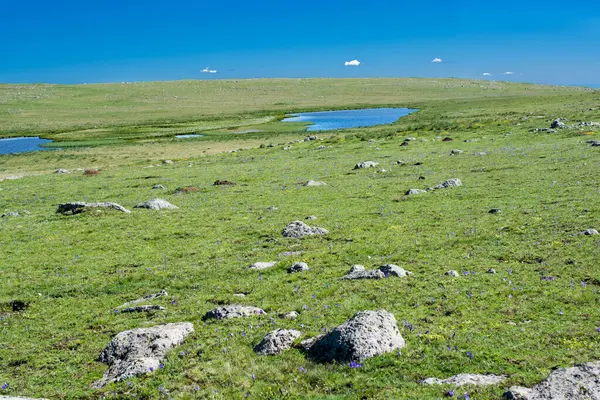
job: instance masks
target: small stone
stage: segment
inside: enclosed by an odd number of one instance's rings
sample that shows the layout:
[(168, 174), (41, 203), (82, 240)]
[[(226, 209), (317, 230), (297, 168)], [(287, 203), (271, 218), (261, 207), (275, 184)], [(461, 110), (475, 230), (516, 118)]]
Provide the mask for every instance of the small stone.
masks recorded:
[(461, 154), (464, 152), (463, 150), (453, 149), (450, 154), (452, 155), (456, 155)]
[(234, 318), (240, 318), (247, 317), (255, 315), (267, 315), (262, 309), (256, 307), (250, 306), (245, 306), (237, 304), (233, 304), (225, 306), (221, 307), (218, 307), (208, 312), (203, 316), (203, 320), (214, 319), (220, 320)]
[(558, 118), (551, 123), (550, 128), (553, 129), (562, 129), (566, 127), (565, 123), (560, 120), (562, 119)]
[(87, 211), (92, 208), (106, 208), (115, 210), (120, 211), (126, 213), (130, 213), (130, 211), (122, 206), (116, 203), (107, 202), (97, 203), (74, 202), (65, 203), (59, 204), (56, 212), (65, 215), (72, 215), (81, 213)]
[(3, 214), (2, 213), (1, 218), (12, 217), (18, 217), (21, 215), (17, 212), (7, 212)]
[(311, 135), (307, 136), (304, 140), (305, 142), (310, 141), (314, 141), (318, 139), (318, 137), (314, 135)]
[(319, 235), (324, 235), (328, 233), (326, 229), (315, 227), (311, 227), (307, 225), (301, 221), (294, 221), (286, 226), (282, 232), (282, 236), (289, 238), (302, 238), (306, 236)]
[(121, 307), (125, 307), (133, 304), (137, 304), (150, 301), (157, 298), (164, 297), (168, 296), (167, 290), (163, 289), (160, 292), (152, 294), (147, 295), (142, 297), (128, 302), (120, 306)]
[(171, 164), (175, 163), (171, 160), (167, 160), (169, 159), (165, 160), (164, 159), (163, 164)]
[(489, 210), (489, 213), (492, 214), (496, 214), (501, 213), (501, 209), (497, 208), (493, 208)]
[(129, 313), (146, 312), (157, 311), (161, 311), (165, 310), (165, 308), (161, 306), (157, 305), (145, 305), (141, 306), (138, 306), (125, 308), (123, 309), (118, 309), (119, 313)]
[(486, 272), (490, 274), (495, 274), (497, 273), (495, 269), (491, 268)]
[(301, 332), (294, 330), (277, 329), (268, 333), (263, 339), (254, 349), (258, 355), (271, 355), (278, 354), (290, 348), (295, 340), (301, 336)]
[(379, 271), (380, 271), (386, 276), (393, 276), (402, 278), (413, 274), (409, 271), (407, 271), (400, 267), (396, 265), (392, 264), (387, 264), (380, 267), (379, 266)]
[(446, 272), (445, 275), (453, 277), (458, 277), (461, 275), (455, 270), (450, 270)]
[(232, 295), (235, 297), (239, 297), (241, 298), (246, 297), (246, 294), (242, 293), (236, 293)]
[(308, 187), (319, 186), (323, 186), (328, 185), (324, 182), (320, 181), (309, 180), (302, 185)]
[(597, 235), (600, 233), (595, 229), (588, 229), (583, 232), (584, 235)]
[(304, 219), (309, 220), (314, 220), (319, 219), (316, 216), (312, 215), (308, 216)]
[(163, 199), (155, 198), (142, 203), (136, 205), (134, 208), (138, 208), (154, 210), (171, 209), (178, 209), (178, 207), (174, 205)]
[(225, 180), (216, 180), (213, 184), (213, 186), (232, 186), (236, 185), (236, 183), (231, 181)]
[(489, 154), (486, 152), (478, 152), (476, 153), (475, 154), (475, 155), (480, 156), (485, 156)]
[(365, 270), (364, 266), (360, 265), (354, 265), (351, 269), (349, 273), (341, 279), (347, 280), (370, 279), (381, 279), (385, 278), (385, 274), (379, 270)]
[(70, 172), (66, 169), (58, 169), (53, 173), (58, 174), (66, 174)]
[(249, 267), (249, 269), (254, 270), (262, 270), (270, 268), (277, 264), (277, 261), (272, 261), (268, 262), (257, 262), (253, 264)]
[(354, 169), (362, 169), (375, 167), (379, 165), (379, 163), (372, 161), (364, 161), (366, 162), (362, 162), (355, 165)]
[(152, 188), (152, 189), (156, 189), (165, 190), (165, 187), (161, 184), (156, 184), (158, 185), (154, 185)]
[(418, 189), (410, 189), (404, 194), (407, 195), (414, 195), (426, 193), (426, 190)]
[(451, 178), (453, 179), (449, 179), (444, 182), (440, 184), (435, 186), (434, 189), (440, 189), (454, 187), (462, 186), (462, 182), (457, 178)]
[(302, 262), (297, 262), (288, 268), (288, 273), (296, 273), (305, 271), (310, 270), (310, 269), (306, 263)]
[(429, 378), (423, 381), (424, 384), (441, 384), (457, 386), (458, 387), (466, 385), (481, 386), (494, 385), (500, 383), (507, 378), (503, 376), (474, 374), (462, 373), (464, 374), (459, 374), (446, 379), (441, 380), (437, 378)]
[(449, 137), (445, 137), (441, 140), (444, 142), (454, 141), (453, 140), (453, 138)]
[(295, 311), (290, 311), (290, 312), (280, 315), (281, 318), (286, 319), (292, 320), (298, 317), (300, 315)]
[(531, 395), (532, 390), (524, 387), (517, 386), (513, 386), (508, 389), (503, 395), (503, 399), (508, 400), (529, 400), (529, 396)]
[(408, 137), (404, 139), (405, 142), (414, 141), (417, 139), (414, 137)]

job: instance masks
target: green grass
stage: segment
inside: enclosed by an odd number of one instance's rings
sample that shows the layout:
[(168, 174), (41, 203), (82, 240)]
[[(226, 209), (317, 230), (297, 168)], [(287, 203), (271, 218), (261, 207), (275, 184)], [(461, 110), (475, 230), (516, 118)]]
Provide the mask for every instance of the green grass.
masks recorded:
[[(381, 93), (379, 104), (419, 105), (420, 111), (394, 124), (322, 135), (323, 141), (294, 143), (289, 151), (282, 147), (305, 134), (275, 129), (263, 133), (236, 135), (215, 129), (215, 137), (179, 142), (166, 140), (0, 157), (0, 173), (25, 173), (22, 179), (0, 182), (0, 211), (29, 211), (22, 217), (0, 219), (0, 382), (10, 384), (2, 393), (61, 399), (124, 398), (222, 398), (319, 399), (440, 399), (449, 388), (421, 386), (417, 381), (432, 376), (443, 378), (462, 372), (506, 374), (509, 380), (498, 387), (459, 389), (477, 400), (500, 399), (504, 389), (514, 384), (530, 386), (545, 378), (553, 367), (595, 360), (600, 349), (598, 306), (600, 239), (579, 234), (590, 226), (599, 229), (598, 150), (584, 143), (589, 137), (567, 129), (554, 134), (533, 134), (528, 129), (547, 126), (557, 116), (573, 120), (600, 121), (600, 94), (591, 91), (519, 85), (520, 93), (487, 90), (487, 83), (438, 80), (456, 87), (444, 95), (466, 98), (453, 101), (424, 89), (436, 86), (435, 81), (402, 81), (412, 104), (392, 101), (396, 88), (379, 80), (329, 80), (321, 92), (331, 91), (330, 104), (359, 104), (360, 87)], [(309, 362), (299, 349), (270, 357), (256, 357), (251, 348), (274, 328), (296, 328), (309, 338), (365, 309), (386, 309), (395, 315), (408, 346), (401, 353), (368, 359), (360, 369)], [(132, 328), (182, 321), (194, 322), (196, 332), (168, 356), (163, 370), (98, 390), (88, 388), (107, 368), (95, 359), (114, 334)], [(254, 81), (222, 82), (228, 116), (258, 109), (291, 111), (322, 107), (318, 96), (302, 100), (302, 81)], [(163, 197), (181, 209), (167, 212), (133, 210), (131, 215), (107, 212), (66, 217), (55, 214), (57, 203), (68, 201), (115, 201), (128, 208), (152, 197)], [(415, 273), (412, 278), (375, 281), (340, 281), (353, 263), (373, 267), (393, 262)], [(222, 303), (238, 302), (263, 308), (269, 317), (204, 323), (204, 313)], [(121, 303), (166, 288), (171, 296), (159, 302), (168, 311), (146, 315), (122, 315), (112, 312)], [(329, 229), (330, 235), (299, 240), (283, 239), (281, 231), (287, 223), (311, 215), (319, 217), (309, 224)], [(60, 105), (73, 102), (79, 90), (101, 97), (138, 85), (88, 85), (77, 87), (38, 87), (63, 92)], [(39, 124), (50, 130), (56, 118), (41, 107), (37, 111), (49, 117), (1, 124), (9, 134)], [(406, 189), (431, 187), (449, 178), (461, 178), (463, 186), (405, 198)], [(56, 175), (44, 172), (61, 167), (102, 167), (100, 176)], [(191, 157), (180, 149), (235, 149), (240, 140), (249, 140), (248, 150)], [(255, 105), (238, 93), (248, 90), (269, 91), (269, 105)], [(260, 273), (245, 268), (254, 262), (280, 259), (278, 266)], [(162, 97), (167, 83), (144, 84), (146, 98)], [(289, 276), (285, 269), (295, 261), (306, 261), (313, 270)], [(353, 171), (354, 163), (375, 160), (386, 173), (374, 169)], [(30, 303), (26, 311), (12, 312), (7, 304), (14, 298)], [(174, 188), (191, 185), (201, 188), (197, 193), (174, 195)], [(75, 109), (60, 125), (84, 124)], [(168, 156), (173, 150), (175, 164), (145, 168)], [(301, 314), (294, 322), (278, 318), (277, 314), (294, 310)], [(310, 179), (323, 180), (328, 186), (306, 188), (299, 184)], [(217, 178), (238, 182), (235, 187), (213, 187)], [(443, 275), (452, 268), (462, 273), (455, 280)], [(407, 135), (418, 139), (405, 147), (399, 146)], [(165, 193), (150, 189), (157, 182), (168, 187)], [(303, 251), (302, 256), (282, 257), (285, 251)], [(134, 91), (128, 101), (137, 104), (141, 92)], [(211, 83), (211, 96), (220, 93), (218, 83)], [(252, 293), (242, 300), (232, 295), (239, 291)], [(105, 126), (116, 126), (117, 122), (103, 115)], [(260, 149), (259, 143), (279, 143), (277, 147)], [(198, 86), (175, 83), (180, 91)], [(464, 154), (449, 156), (451, 149), (464, 149)], [(490, 208), (502, 208), (501, 214), (488, 214)], [(364, 102), (376, 106), (375, 94)], [(135, 126), (146, 126), (139, 114)], [(35, 102), (22, 100), (24, 110)], [(184, 114), (165, 106), (166, 113)], [(493, 267), (497, 275), (484, 273)], [(448, 135), (455, 141), (441, 142)]]

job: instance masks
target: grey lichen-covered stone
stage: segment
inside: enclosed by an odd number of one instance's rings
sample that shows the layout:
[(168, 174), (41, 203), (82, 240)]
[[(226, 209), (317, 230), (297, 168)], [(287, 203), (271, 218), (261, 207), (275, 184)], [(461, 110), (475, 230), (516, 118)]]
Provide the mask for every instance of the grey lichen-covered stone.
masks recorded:
[(459, 374), (446, 379), (430, 378), (425, 379), (422, 383), (431, 385), (434, 384), (443, 384), (457, 386), (469, 385), (480, 386), (493, 385), (498, 384), (505, 380), (507, 377), (490, 374), (490, 375), (473, 374), (463, 373), (464, 374)]
[(277, 264), (277, 261), (271, 261), (267, 262), (257, 262), (251, 265), (250, 265), (249, 269), (254, 270), (261, 270), (270, 268)]
[(27, 397), (11, 396), (0, 395), (0, 400), (46, 400), (48, 399), (40, 398), (31, 398)]
[(319, 235), (324, 235), (328, 233), (326, 229), (315, 227), (311, 227), (301, 221), (294, 221), (286, 226), (282, 232), (282, 236), (290, 238), (302, 238), (306, 236)]
[(138, 208), (154, 210), (169, 209), (178, 209), (178, 207), (174, 205), (163, 199), (155, 198), (142, 203), (136, 205), (134, 208)]
[(309, 180), (303, 184), (303, 186), (310, 187), (319, 186), (323, 186), (327, 185), (325, 182), (321, 181)]
[(83, 202), (69, 202), (67, 203), (63, 203), (58, 205), (57, 213), (65, 215), (72, 215), (84, 212), (89, 210), (93, 208), (104, 208), (111, 209), (126, 213), (130, 213), (131, 211), (116, 203), (108, 202), (89, 203)]
[(147, 295), (137, 299), (127, 302), (120, 306), (121, 307), (126, 307), (130, 305), (137, 304), (150, 301), (151, 300), (162, 297), (168, 296), (167, 290), (163, 289), (160, 292)]
[(600, 233), (595, 229), (588, 229), (582, 233), (585, 235), (597, 235)]
[(379, 163), (372, 161), (363, 161), (365, 162), (357, 163), (354, 168), (355, 169), (362, 169), (375, 167), (379, 165)]
[(550, 128), (555, 129), (562, 129), (566, 127), (566, 123), (562, 122), (560, 118), (557, 118), (551, 123)]
[(379, 271), (381, 271), (386, 277), (389, 276), (393, 276), (402, 278), (413, 274), (409, 271), (407, 271), (400, 267), (396, 265), (392, 264), (387, 264), (380, 267), (379, 266)]
[(161, 184), (156, 184), (158, 185), (154, 185), (152, 188), (152, 189), (156, 189), (165, 190), (166, 188)]
[(194, 331), (193, 325), (187, 322), (182, 323), (173, 323), (147, 328), (137, 328), (117, 334), (99, 356), (99, 361), (106, 363), (109, 367), (102, 378), (93, 384), (92, 388), (100, 388), (111, 382), (121, 381), (134, 376), (149, 373), (159, 368), (160, 362), (170, 349), (182, 343), (186, 337)]
[(486, 272), (490, 274), (495, 274), (497, 273), (495, 269), (491, 268)]
[(60, 168), (62, 169), (58, 169), (53, 173), (58, 174), (66, 174), (70, 172), (66, 169), (64, 169)]
[(218, 307), (208, 312), (203, 316), (203, 320), (213, 319), (222, 320), (222, 319), (239, 318), (247, 317), (255, 315), (267, 315), (262, 309), (256, 307), (250, 306), (245, 306), (237, 304), (227, 305), (228, 306)]
[(302, 262), (295, 262), (293, 265), (288, 268), (288, 273), (296, 273), (305, 271), (310, 270), (310, 269), (306, 263)]
[(418, 189), (410, 189), (404, 194), (407, 195), (413, 195), (422, 194), (427, 192), (426, 190)]
[(298, 317), (299, 316), (298, 312), (294, 311), (290, 311), (290, 312), (283, 314), (280, 315), (280, 317), (284, 319), (288, 319), (292, 320)]
[(446, 272), (445, 275), (453, 277), (458, 277), (461, 275), (455, 270), (450, 270)]
[(363, 311), (358, 313), (352, 318), (317, 340), (309, 349), (309, 356), (316, 361), (326, 362), (337, 361), (341, 362), (354, 361), (360, 361), (405, 347), (405, 342), (398, 329), (396, 320), (392, 314), (384, 310), (377, 311)]
[(554, 370), (547, 379), (534, 386), (528, 396), (526, 400), (561, 400), (563, 399), (600, 400), (600, 362), (591, 362), (568, 368), (562, 368)]
[(254, 349), (258, 355), (271, 355), (278, 354), (290, 348), (295, 340), (300, 337), (302, 333), (300, 331), (279, 329), (268, 333), (263, 339)]
[(528, 400), (530, 395), (531, 395), (532, 390), (524, 387), (517, 386), (513, 386), (508, 389), (503, 395), (503, 399), (508, 400)]
[(462, 183), (460, 179), (456, 178), (451, 178), (453, 179), (449, 179), (444, 182), (440, 184), (435, 186), (434, 189), (440, 189), (454, 187), (462, 186)]
[(120, 313), (129, 313), (146, 312), (157, 311), (161, 311), (165, 310), (165, 308), (159, 305), (141, 305), (143, 306), (139, 306), (129, 307), (121, 309), (119, 309), (115, 310)]
[(501, 213), (501, 209), (497, 208), (493, 208), (489, 210), (488, 213), (492, 214), (496, 214)]
[(341, 279), (347, 280), (370, 279), (380, 279), (385, 278), (385, 274), (381, 271), (376, 269), (372, 270), (365, 270), (364, 266), (360, 265), (354, 265), (351, 269), (349, 273)]
[(457, 149), (452, 149), (450, 154), (452, 155), (456, 155), (461, 154), (465, 151)]
[(19, 212), (6, 212), (1, 215), (1, 218), (12, 217), (18, 217), (20, 216)]

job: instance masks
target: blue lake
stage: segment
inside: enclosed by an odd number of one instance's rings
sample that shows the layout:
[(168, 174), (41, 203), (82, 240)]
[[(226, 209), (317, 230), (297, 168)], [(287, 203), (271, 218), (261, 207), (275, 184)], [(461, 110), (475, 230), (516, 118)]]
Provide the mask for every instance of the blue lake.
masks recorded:
[(365, 127), (392, 123), (396, 121), (400, 118), (419, 110), (406, 108), (374, 108), (372, 109), (344, 110), (336, 111), (313, 112), (293, 114), (289, 117), (282, 120), (282, 122), (311, 122), (307, 129), (309, 131), (319, 131)]
[(15, 138), (0, 139), (0, 154), (21, 153), (25, 152), (29, 152), (41, 150), (51, 150), (51, 148), (40, 147), (42, 144), (51, 143), (53, 140), (44, 139), (37, 137), (17, 137)]

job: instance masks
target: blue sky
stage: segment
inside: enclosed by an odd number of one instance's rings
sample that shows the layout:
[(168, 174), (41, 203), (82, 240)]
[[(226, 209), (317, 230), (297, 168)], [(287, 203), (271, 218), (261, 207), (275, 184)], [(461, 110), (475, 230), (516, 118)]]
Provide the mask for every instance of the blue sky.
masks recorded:
[[(600, 80), (600, 2), (589, 0), (556, 1), (522, 0), (486, 1), (456, 0), (407, 2), (403, 1), (313, 0), (298, 1), (248, 0), (177, 1), (135, 0), (73, 1), (5, 0), (0, 8), (3, 16), (0, 25), (0, 83), (42, 82), (55, 83), (80, 83), (186, 79), (212, 79), (266, 77), (455, 77), (508, 80), (561, 84), (598, 84)], [(360, 66), (344, 66), (345, 61), (360, 60)], [(216, 73), (200, 72), (207, 67)], [(438, 57), (442, 62), (432, 63)]]

